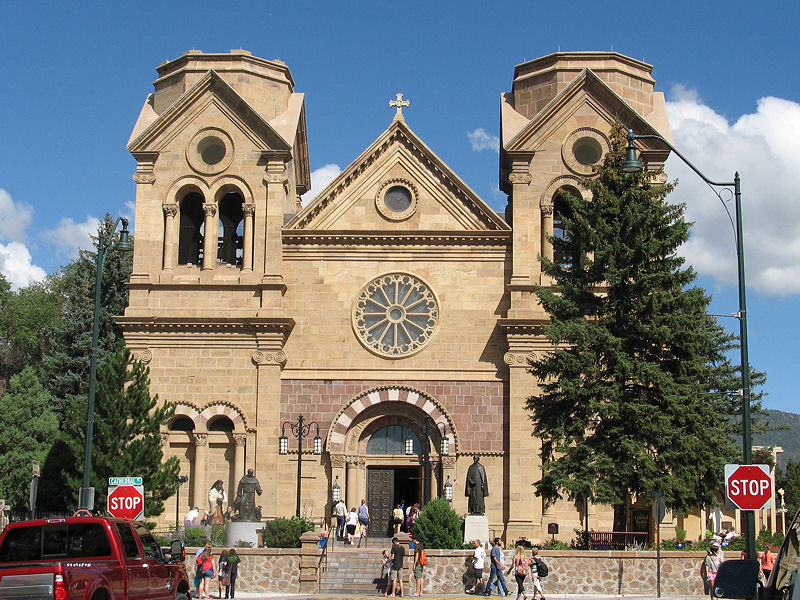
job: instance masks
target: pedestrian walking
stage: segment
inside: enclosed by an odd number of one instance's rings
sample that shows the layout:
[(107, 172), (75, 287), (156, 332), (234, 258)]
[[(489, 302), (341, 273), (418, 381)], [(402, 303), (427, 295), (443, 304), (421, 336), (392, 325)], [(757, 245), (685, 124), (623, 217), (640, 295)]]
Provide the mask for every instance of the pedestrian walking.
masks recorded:
[(357, 511), (354, 506), (348, 514), (346, 525), (347, 536), (348, 540), (348, 544), (352, 545), (353, 543), (357, 525), (358, 525), (358, 515)]
[(773, 568), (776, 556), (771, 550), (770, 546), (767, 546), (762, 554), (760, 553), (760, 558), (761, 569), (766, 583), (768, 581)]
[(541, 582), (541, 578), (547, 576), (546, 566), (538, 557), (538, 550), (533, 548), (530, 566), (531, 580), (533, 587), (532, 599), (535, 599), (538, 592), (541, 600), (545, 600)]
[(521, 545), (517, 545), (509, 568), (507, 574), (513, 573), (517, 584), (517, 594), (516, 599), (519, 600), (521, 596), (523, 600), (527, 600), (527, 596), (524, 592), (524, 583), (526, 578), (531, 571), (531, 560), (526, 556), (525, 548)]
[(381, 579), (385, 581), (384, 593), (384, 597), (387, 597), (389, 593), (391, 578), (391, 572), (392, 562), (390, 550), (384, 549), (382, 552), (382, 570)]
[(504, 545), (503, 541), (499, 538), (495, 538), (493, 547), (490, 554), (490, 576), (483, 596), (490, 596), (493, 584), (497, 587), (500, 597), (511, 594), (508, 590), (504, 575), (505, 569), (505, 559), (503, 551)]
[(344, 539), (346, 530), (347, 512), (348, 512), (344, 501), (340, 499), (334, 507), (334, 511), (337, 521), (336, 535), (337, 539)]
[(401, 504), (397, 504), (392, 514), (393, 518), (394, 530), (395, 535), (399, 533), (404, 520), (404, 514), (402, 509)]
[(200, 568), (200, 584), (198, 588), (198, 597), (202, 599), (206, 598), (210, 598), (210, 582), (214, 577), (215, 567), (213, 553), (209, 545), (207, 545), (201, 554), (196, 559), (196, 563)]
[(710, 597), (714, 599), (714, 584), (717, 572), (722, 560), (719, 554), (721, 548), (715, 543), (711, 543), (704, 561), (705, 576), (709, 591)]
[(475, 548), (473, 554), (472, 559), (473, 575), (474, 579), (472, 588), (465, 590), (467, 594), (476, 594), (481, 593), (484, 586), (482, 577), (485, 564), (486, 552), (481, 541), (476, 538), (473, 542)]
[(220, 555), (218, 566), (217, 580), (218, 582), (218, 598), (222, 598), (222, 591), (225, 586), (226, 588), (225, 578), (227, 577), (227, 573), (228, 563), (227, 558), (229, 553), (228, 550), (223, 550)]

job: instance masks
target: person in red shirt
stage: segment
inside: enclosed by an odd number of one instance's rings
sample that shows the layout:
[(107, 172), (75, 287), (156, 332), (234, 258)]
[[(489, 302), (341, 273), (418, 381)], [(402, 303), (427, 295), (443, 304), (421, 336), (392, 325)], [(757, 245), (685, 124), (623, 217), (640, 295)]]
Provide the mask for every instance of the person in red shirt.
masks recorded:
[(776, 556), (772, 551), (772, 550), (768, 545), (764, 551), (760, 556), (761, 568), (763, 574), (766, 581), (768, 581), (773, 568)]
[(212, 550), (207, 546), (200, 555), (196, 557), (196, 563), (200, 572), (200, 584), (198, 587), (199, 599), (210, 598), (210, 583), (214, 576), (214, 560)]

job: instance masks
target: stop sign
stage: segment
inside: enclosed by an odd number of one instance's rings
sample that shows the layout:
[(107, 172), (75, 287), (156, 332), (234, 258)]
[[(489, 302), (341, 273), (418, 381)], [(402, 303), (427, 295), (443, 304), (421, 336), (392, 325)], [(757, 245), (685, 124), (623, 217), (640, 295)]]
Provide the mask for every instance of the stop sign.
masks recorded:
[(768, 507), (773, 495), (772, 482), (769, 473), (768, 465), (757, 464), (753, 465), (743, 465), (727, 464), (725, 468), (726, 493), (729, 500), (741, 510), (757, 510)]
[(118, 485), (108, 493), (108, 512), (115, 517), (132, 519), (137, 520), (143, 517), (144, 499), (143, 486), (131, 485)]

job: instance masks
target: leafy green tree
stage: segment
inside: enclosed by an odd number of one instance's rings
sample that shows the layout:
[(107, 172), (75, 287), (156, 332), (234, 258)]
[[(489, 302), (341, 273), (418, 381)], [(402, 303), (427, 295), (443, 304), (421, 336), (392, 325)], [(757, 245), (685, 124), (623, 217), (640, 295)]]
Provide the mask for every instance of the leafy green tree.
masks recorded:
[(420, 513), (415, 522), (413, 532), (420, 540), (425, 548), (461, 549), (463, 545), (461, 519), (445, 498), (438, 498), (428, 502)]
[(53, 333), (60, 319), (60, 299), (51, 291), (49, 281), (32, 284), (15, 292), (9, 291), (0, 281), (0, 394), (6, 387), (10, 377), (20, 372), (27, 366), (33, 366), (39, 369), (42, 358), (52, 350)]
[(43, 461), (58, 432), (58, 421), (51, 408), (51, 398), (38, 379), (33, 368), (27, 367), (20, 373), (11, 377), (8, 392), (0, 398), (0, 414), (3, 418), (0, 422), (0, 456), (4, 457), (0, 463), (0, 490), (13, 511), (22, 512), (29, 510), (29, 493), (32, 474), (31, 468), (33, 460)]
[[(160, 436), (160, 428), (174, 413), (174, 404), (159, 404), (157, 395), (151, 396), (149, 390), (149, 368), (139, 361), (132, 360), (128, 349), (120, 344), (114, 353), (108, 354), (103, 364), (98, 368), (92, 460), (91, 484), (95, 489), (95, 507), (106, 506), (107, 480), (113, 476), (143, 476), (145, 491), (145, 516), (158, 516), (164, 511), (164, 501), (174, 495), (178, 486), (179, 460), (173, 457), (165, 461)], [(73, 403), (73, 414), (83, 416), (67, 440), (75, 456), (79, 458), (82, 470), (85, 440), (85, 407), (80, 399)]]
[[(778, 468), (776, 474), (776, 483), (777, 489), (783, 489), (785, 494), (784, 499), (787, 511), (785, 515), (788, 524), (800, 508), (800, 462), (789, 460), (785, 469)], [(779, 498), (776, 493), (776, 502), (780, 502)]]
[[(82, 251), (77, 259), (62, 267), (52, 279), (52, 290), (60, 300), (61, 316), (53, 333), (52, 350), (43, 357), (43, 379), (55, 400), (66, 406), (80, 396), (85, 407), (87, 402), (95, 296), (96, 266), (96, 252)], [(102, 277), (98, 347), (98, 364), (102, 363), (106, 355), (114, 351), (118, 343), (122, 338), (121, 331), (114, 318), (122, 314), (128, 302), (127, 284), (132, 270), (132, 253), (115, 251), (111, 249), (106, 256)], [(114, 224), (114, 219), (108, 213), (98, 227), (98, 236), (93, 237), (96, 248), (99, 235), (107, 237)]]
[(562, 497), (615, 506), (615, 528), (627, 527), (627, 516), (632, 495), (648, 498), (654, 492), (663, 490), (666, 506), (677, 512), (688, 512), (695, 506), (713, 501), (713, 491), (720, 486), (724, 464), (735, 455), (732, 389), (740, 387), (727, 354), (735, 342), (707, 313), (709, 298), (703, 289), (692, 286), (695, 275), (676, 251), (689, 237), (689, 225), (684, 219), (684, 207), (664, 201), (674, 185), (654, 183), (648, 172), (631, 174), (621, 172), (625, 146), (624, 130), (618, 122), (613, 129), (611, 148), (594, 176), (581, 182), (592, 198), (564, 196), (566, 207), (561, 216), (567, 235), (552, 238), (555, 256), (569, 257), (556, 262), (542, 258), (543, 269), (554, 284), (536, 291), (551, 319), (544, 329), (553, 349), (530, 363), (530, 372), (543, 382), (527, 402), (535, 434), (542, 439), (542, 475), (535, 492), (550, 502)]

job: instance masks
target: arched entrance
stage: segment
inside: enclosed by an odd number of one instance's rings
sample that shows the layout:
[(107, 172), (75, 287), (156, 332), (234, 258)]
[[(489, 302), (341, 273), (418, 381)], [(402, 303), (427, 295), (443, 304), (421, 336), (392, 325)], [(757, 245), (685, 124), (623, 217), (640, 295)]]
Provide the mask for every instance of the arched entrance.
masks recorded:
[[(422, 504), (443, 494), (443, 485), (447, 475), (454, 472), (457, 435), (453, 429), (451, 421), (437, 401), (418, 391), (405, 388), (386, 388), (363, 393), (345, 406), (334, 421), (328, 437), (333, 477), (344, 483), (344, 495), (348, 507), (359, 506), (361, 499), (366, 499), (370, 508), (372, 534), (378, 536), (392, 534), (392, 509), (404, 500), (407, 506), (418, 502)], [(449, 442), (443, 445), (442, 440), (446, 437)]]

